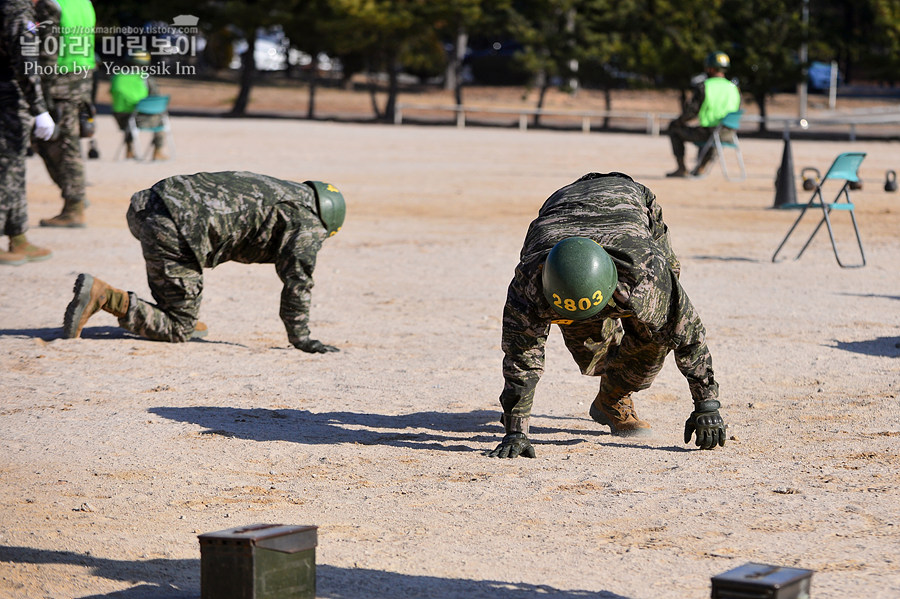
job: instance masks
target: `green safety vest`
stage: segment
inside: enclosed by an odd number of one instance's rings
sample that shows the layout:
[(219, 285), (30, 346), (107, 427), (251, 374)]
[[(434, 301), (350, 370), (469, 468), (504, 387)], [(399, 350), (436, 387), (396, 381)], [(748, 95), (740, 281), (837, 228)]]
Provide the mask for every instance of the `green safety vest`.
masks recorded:
[(96, 22), (95, 12), (90, 0), (57, 0), (61, 10), (60, 23), (60, 46), (58, 58), (58, 66), (66, 68), (68, 72), (73, 72), (76, 66), (82, 69), (92, 69), (96, 66), (94, 47), (94, 30)]
[(138, 102), (149, 95), (148, 86), (146, 80), (140, 74), (124, 73), (112, 75), (110, 83), (110, 91), (112, 98), (112, 111), (115, 113), (129, 113), (133, 112)]
[(741, 101), (739, 89), (728, 80), (722, 77), (709, 77), (704, 81), (705, 91), (704, 101), (699, 111), (698, 118), (701, 127), (715, 127), (727, 114), (739, 110)]

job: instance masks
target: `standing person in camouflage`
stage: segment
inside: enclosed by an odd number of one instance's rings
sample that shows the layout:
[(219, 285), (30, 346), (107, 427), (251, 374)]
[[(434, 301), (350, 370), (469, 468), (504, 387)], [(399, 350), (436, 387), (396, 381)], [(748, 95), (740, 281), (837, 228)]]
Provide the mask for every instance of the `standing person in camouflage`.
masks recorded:
[(671, 247), (660, 207), (652, 191), (621, 173), (602, 174), (590, 173), (553, 194), (544, 204), (527, 233), (504, 310), (502, 339), (504, 387), (500, 397), (506, 434), (498, 447), (489, 454), (493, 457), (534, 457), (534, 450), (527, 436), (535, 388), (543, 371), (545, 343), (552, 324), (558, 324), (567, 347), (584, 375), (601, 376), (599, 391), (590, 408), (590, 416), (618, 436), (637, 436), (650, 434), (650, 424), (638, 418), (630, 395), (650, 386), (671, 350), (677, 365), (687, 380), (695, 407), (684, 427), (685, 444), (695, 432), (697, 445), (708, 450), (725, 443), (725, 426), (719, 412), (718, 392), (703, 324), (679, 282), (680, 264)]
[(42, 227), (84, 227), (86, 202), (84, 163), (81, 150), (80, 114), (91, 109), (91, 94), (95, 64), (94, 39), (95, 13), (90, 0), (37, 0), (35, 4), (36, 15), (42, 24), (40, 32), (42, 36), (41, 50), (42, 82), (45, 97), (57, 123), (57, 130), (52, 139), (36, 142), (36, 148), (44, 162), (51, 178), (61, 190), (64, 205), (60, 215), (39, 221)]
[(339, 232), (346, 212), (343, 195), (332, 185), (316, 181), (296, 183), (254, 173), (230, 171), (173, 176), (133, 195), (126, 217), (131, 232), (141, 243), (154, 305), (84, 273), (78, 276), (74, 288), (74, 296), (65, 313), (63, 330), (64, 338), (78, 337), (90, 316), (102, 309), (116, 316), (121, 327), (153, 340), (180, 342), (206, 334), (206, 326), (197, 321), (203, 287), (202, 268), (212, 268), (223, 262), (273, 263), (283, 284), (280, 313), (291, 345), (306, 352), (321, 353), (339, 350), (309, 337), (309, 309), (316, 257), (323, 240)]
[(34, 117), (34, 134), (36, 138), (49, 139), (54, 129), (54, 123), (46, 108), (34, 62), (23, 52), (24, 48), (36, 47), (37, 41), (35, 17), (31, 0), (0, 0), (0, 235), (10, 236), (9, 251), (0, 250), (0, 265), (20, 265), (26, 262), (46, 259), (51, 256), (50, 250), (33, 245), (25, 238), (28, 227), (25, 169), (25, 158), (29, 135), (28, 128), (19, 113), (20, 101), (24, 100), (30, 115)]

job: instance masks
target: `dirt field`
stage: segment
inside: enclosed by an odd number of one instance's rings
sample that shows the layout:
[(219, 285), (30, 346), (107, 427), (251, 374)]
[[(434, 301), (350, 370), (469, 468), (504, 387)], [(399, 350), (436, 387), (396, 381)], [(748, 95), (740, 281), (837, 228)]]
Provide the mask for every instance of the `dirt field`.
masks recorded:
[[(900, 597), (900, 195), (882, 191), (885, 170), (900, 168), (898, 142), (794, 141), (794, 166), (826, 168), (839, 151), (865, 151), (864, 189), (853, 194), (868, 261), (866, 268), (840, 269), (822, 232), (800, 260), (772, 264), (769, 258), (797, 213), (771, 209), (783, 142), (748, 138), (743, 143), (749, 178), (740, 184), (726, 181), (718, 169), (702, 180), (670, 180), (662, 175), (674, 166), (667, 138), (641, 135), (309, 122), (299, 120), (174, 118), (175, 158), (156, 164), (113, 161), (119, 135), (109, 115), (97, 121), (102, 160), (89, 161), (89, 228), (78, 230), (31, 229), (31, 240), (54, 249), (52, 260), (0, 271), (0, 598), (186, 599), (200, 597), (199, 534), (252, 523), (317, 524), (318, 597), (337, 599), (397, 597), (522, 599), (527, 598), (683, 599), (709, 596), (710, 577), (752, 561), (814, 570), (811, 595), (817, 599)], [(531, 435), (538, 458), (498, 461), (483, 455), (499, 442), (500, 320), (505, 294), (527, 225), (547, 195), (588, 171), (626, 171), (656, 191), (683, 264), (682, 281), (706, 324), (730, 436), (726, 446), (707, 453), (682, 443), (682, 427), (692, 407), (686, 384), (670, 359), (652, 388), (636, 396), (637, 410), (654, 426), (654, 437), (638, 441), (613, 437), (586, 416), (599, 381), (579, 374), (555, 329), (548, 343), (546, 373), (537, 390)], [(81, 339), (60, 340), (62, 319), (77, 274), (84, 271), (149, 298), (139, 244), (126, 229), (124, 216), (130, 194), (172, 174), (229, 169), (251, 170), (294, 180), (314, 178), (335, 182), (349, 199), (346, 226), (319, 254), (311, 318), (313, 337), (342, 348), (340, 354), (308, 355), (289, 347), (278, 313), (280, 283), (272, 266), (228, 264), (207, 272), (202, 317), (211, 330), (207, 339), (180, 345), (145, 341), (119, 329), (113, 316), (101, 312), (89, 322)], [(29, 160), (30, 222), (58, 213), (60, 201), (39, 159)], [(844, 255), (856, 258), (846, 214), (834, 214)]]

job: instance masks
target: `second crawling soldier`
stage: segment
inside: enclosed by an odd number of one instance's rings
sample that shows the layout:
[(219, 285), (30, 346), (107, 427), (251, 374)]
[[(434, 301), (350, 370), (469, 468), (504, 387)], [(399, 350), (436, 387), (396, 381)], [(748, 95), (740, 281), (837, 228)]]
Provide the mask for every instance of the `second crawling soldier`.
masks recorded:
[(158, 341), (181, 342), (207, 334), (207, 328), (198, 318), (203, 286), (202, 270), (229, 261), (251, 264), (271, 262), (284, 285), (281, 294), (280, 314), (290, 343), (297, 349), (315, 354), (339, 350), (311, 338), (308, 323), (316, 256), (324, 240), (341, 230), (346, 210), (343, 195), (332, 185), (316, 181), (298, 183), (249, 172), (226, 171), (169, 177), (132, 196), (126, 219), (132, 233), (141, 243), (153, 304), (84, 273), (77, 277), (73, 296), (64, 316), (63, 337), (77, 338), (90, 317), (102, 309), (116, 316), (120, 326), (136, 334)]
[(617, 436), (649, 435), (651, 425), (637, 416), (631, 394), (649, 387), (661, 369), (668, 352), (674, 352), (676, 364), (688, 383), (694, 407), (683, 429), (685, 444), (696, 434), (696, 445), (708, 450), (725, 444), (725, 425), (719, 413), (718, 389), (702, 322), (679, 281), (680, 265), (673, 251), (659, 205), (652, 191), (622, 173), (590, 173), (553, 194), (544, 204), (528, 230), (508, 293), (503, 315), (502, 343), (504, 387), (500, 397), (505, 435), (499, 446), (489, 454), (493, 457), (534, 457), (534, 450), (527, 436), (535, 388), (543, 372), (545, 343), (553, 323), (559, 327), (567, 347), (584, 375), (600, 376), (599, 391), (590, 408), (589, 415)]

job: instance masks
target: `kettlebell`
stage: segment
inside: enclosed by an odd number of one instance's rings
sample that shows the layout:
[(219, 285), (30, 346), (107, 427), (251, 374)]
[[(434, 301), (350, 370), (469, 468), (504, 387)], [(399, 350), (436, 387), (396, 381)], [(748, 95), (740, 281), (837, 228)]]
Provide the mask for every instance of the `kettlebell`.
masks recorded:
[(896, 172), (893, 170), (888, 170), (886, 173), (886, 180), (884, 186), (884, 190), (888, 192), (895, 192), (898, 188)]
[[(815, 189), (818, 184), (821, 177), (820, 171), (816, 168), (812, 167), (806, 167), (801, 170), (801, 177), (803, 177), (803, 189), (807, 191), (811, 191)], [(814, 173), (814, 178), (806, 175), (807, 171)]]

